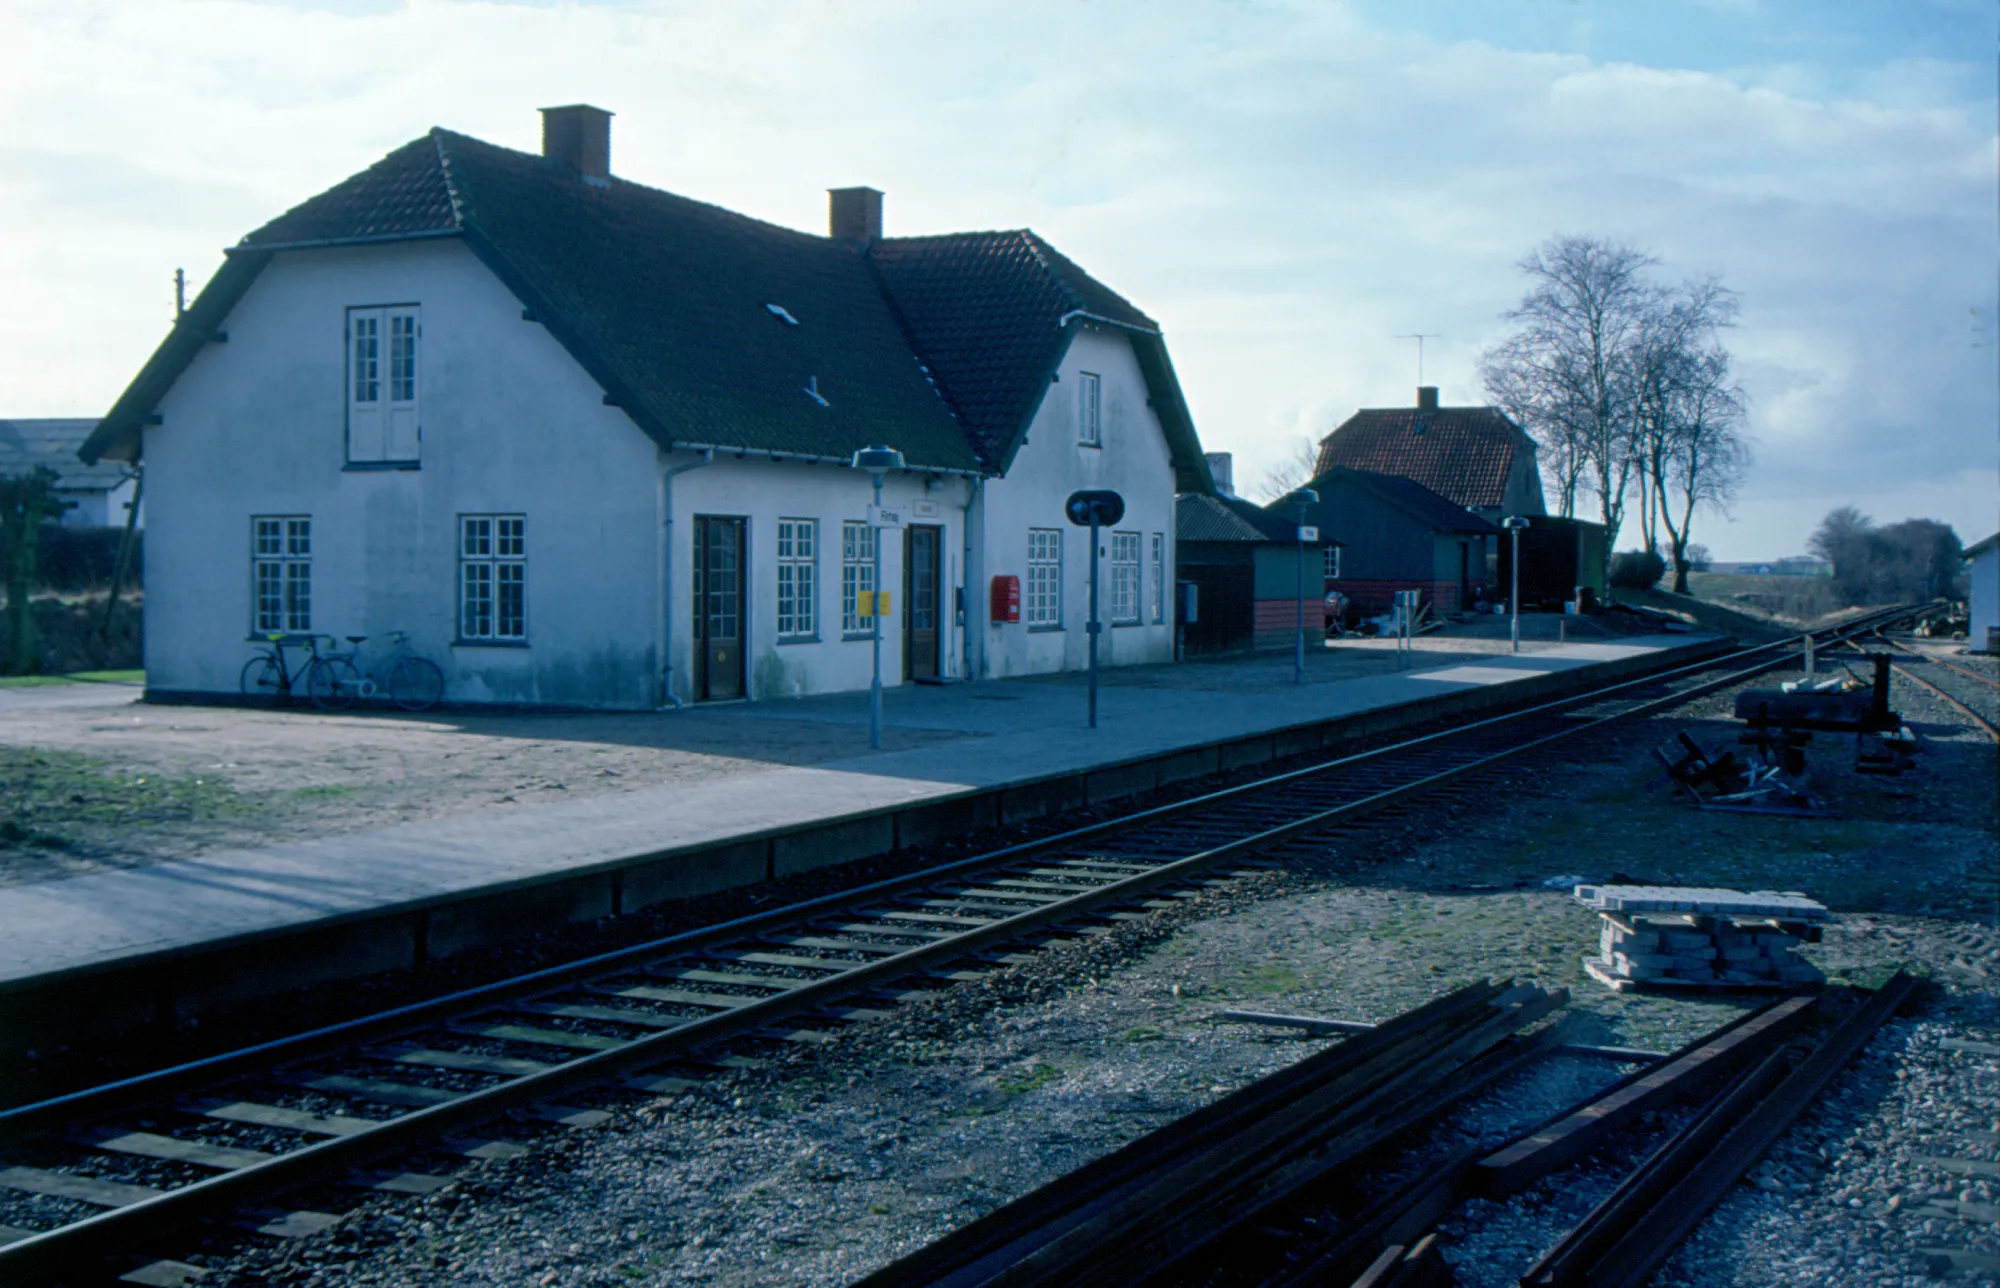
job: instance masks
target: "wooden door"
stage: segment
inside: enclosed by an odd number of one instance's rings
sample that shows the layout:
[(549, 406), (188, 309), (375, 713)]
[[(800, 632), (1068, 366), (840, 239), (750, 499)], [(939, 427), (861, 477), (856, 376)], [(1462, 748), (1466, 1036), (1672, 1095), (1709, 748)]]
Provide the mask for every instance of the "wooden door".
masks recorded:
[(693, 609), (696, 700), (721, 700), (744, 696), (744, 519), (737, 517), (695, 516)]
[(906, 530), (905, 570), (905, 679), (935, 678), (940, 674), (941, 606), (941, 527), (913, 525)]

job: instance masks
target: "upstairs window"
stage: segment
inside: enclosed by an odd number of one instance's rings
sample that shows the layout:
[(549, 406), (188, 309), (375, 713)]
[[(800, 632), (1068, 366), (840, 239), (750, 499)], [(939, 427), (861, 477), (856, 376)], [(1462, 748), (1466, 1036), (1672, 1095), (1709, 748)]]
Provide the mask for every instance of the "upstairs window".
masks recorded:
[(459, 638), (463, 641), (525, 642), (525, 517), (518, 515), (461, 515)]
[(253, 518), (253, 633), (311, 631), (311, 519), (305, 516), (257, 516)]
[(1090, 447), (1101, 447), (1101, 380), (1098, 374), (1080, 371), (1078, 395), (1078, 440), (1080, 445)]
[(420, 315), (416, 305), (397, 305), (347, 309), (347, 458), (350, 465), (415, 465), (420, 456), (420, 432), (418, 414)]
[(1329, 544), (1323, 547), (1323, 576), (1329, 579), (1337, 579), (1341, 577), (1340, 556), (1341, 546), (1334, 544)]

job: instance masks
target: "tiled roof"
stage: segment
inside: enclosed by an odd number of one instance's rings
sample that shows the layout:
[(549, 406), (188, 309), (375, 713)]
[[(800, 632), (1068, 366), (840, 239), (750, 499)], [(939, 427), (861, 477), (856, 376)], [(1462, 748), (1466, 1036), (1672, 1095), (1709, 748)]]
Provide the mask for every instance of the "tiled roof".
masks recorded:
[(96, 419), (0, 419), (0, 476), (26, 475), (39, 466), (46, 466), (58, 475), (57, 491), (104, 491), (117, 487), (128, 475), (117, 463), (84, 464), (76, 452), (99, 423)]
[(925, 365), (961, 419), (983, 459), (1004, 467), (1017, 439), (1041, 401), (1071, 335), (1064, 321), (1079, 313), (1157, 335), (1157, 324), (1027, 230), (888, 239), (876, 243), (869, 253), (885, 289)]
[(1493, 523), (1465, 507), (1455, 504), (1413, 480), (1395, 475), (1343, 468), (1337, 468), (1318, 476), (1305, 486), (1324, 492), (1336, 483), (1345, 481), (1364, 488), (1439, 532), (1491, 534), (1499, 530)]
[(1176, 542), (1251, 542), (1292, 541), (1295, 535), (1293, 523), (1240, 498), (1193, 493), (1176, 497)]
[(915, 466), (991, 474), (1005, 471), (1079, 320), (1111, 324), (1128, 332), (1185, 491), (1210, 487), (1194, 430), (1155, 322), (1028, 231), (882, 240), (866, 251), (613, 177), (600, 186), (549, 160), (437, 128), (246, 236), (84, 448), (87, 456), (131, 454), (140, 424), (276, 251), (309, 246), (459, 235), (634, 420), (663, 444), (841, 460), (861, 446), (886, 441)]
[(1315, 468), (1318, 474), (1340, 467), (1398, 476), (1412, 480), (1458, 506), (1501, 507), (1510, 473), (1523, 453), (1531, 462), (1534, 447), (1523, 431), (1495, 407), (1458, 407), (1433, 410), (1403, 409), (1368, 409), (1359, 411), (1322, 440)]

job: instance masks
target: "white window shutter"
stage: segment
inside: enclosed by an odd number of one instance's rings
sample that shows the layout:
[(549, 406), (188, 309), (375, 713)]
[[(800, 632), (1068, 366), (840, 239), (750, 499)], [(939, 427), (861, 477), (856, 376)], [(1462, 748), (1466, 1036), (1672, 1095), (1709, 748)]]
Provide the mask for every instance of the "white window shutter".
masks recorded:
[(384, 460), (413, 463), (420, 457), (418, 398), (421, 365), (419, 317), (415, 309), (389, 310), (383, 327), (387, 342), (384, 389), (386, 412)]
[(347, 313), (347, 454), (349, 462), (376, 462), (384, 459), (386, 440), (386, 327), (383, 309), (353, 309)]

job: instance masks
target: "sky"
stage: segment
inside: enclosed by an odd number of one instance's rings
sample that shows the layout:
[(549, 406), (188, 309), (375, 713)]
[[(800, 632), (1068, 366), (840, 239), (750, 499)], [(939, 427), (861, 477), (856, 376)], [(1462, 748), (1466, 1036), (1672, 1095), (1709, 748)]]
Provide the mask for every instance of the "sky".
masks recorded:
[(1205, 447), (1235, 453), (1239, 487), (1360, 408), (1412, 404), (1421, 331), (1424, 377), (1449, 405), (1485, 403), (1476, 368), (1526, 287), (1517, 261), (1552, 234), (1592, 234), (1651, 252), (1663, 281), (1715, 273), (1740, 295), (1741, 318), (1727, 338), (1749, 403), (1756, 462), (1729, 512), (1702, 515), (1694, 536), (1725, 561), (1797, 554), (1826, 510), (1851, 503), (1882, 522), (1925, 516), (1951, 522), (1968, 544), (2000, 528), (2000, 4), (1993, 0), (1583, 0), (630, 0), (0, 0), (0, 417), (102, 415), (170, 324), (176, 266), (199, 288), (239, 237), (437, 124), (530, 152), (539, 148), (539, 107), (581, 101), (612, 109), (615, 173), (788, 226), (824, 231), (826, 188), (866, 183), (885, 190), (889, 235), (1029, 226), (1161, 322)]

